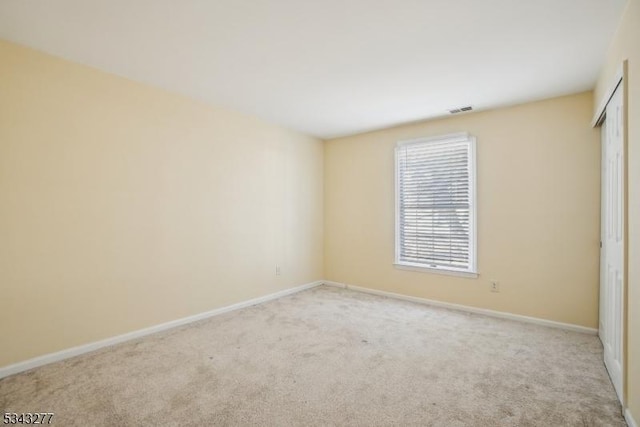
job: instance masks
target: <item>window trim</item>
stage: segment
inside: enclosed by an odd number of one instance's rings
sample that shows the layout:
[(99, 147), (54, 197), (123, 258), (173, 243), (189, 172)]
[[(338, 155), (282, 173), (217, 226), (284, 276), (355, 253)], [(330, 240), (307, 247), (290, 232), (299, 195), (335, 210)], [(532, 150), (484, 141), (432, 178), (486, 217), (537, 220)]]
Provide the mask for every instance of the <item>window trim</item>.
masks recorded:
[[(462, 132), (432, 137), (427, 137), (398, 141), (394, 150), (395, 200), (395, 247), (394, 266), (398, 269), (434, 273), (473, 278), (478, 278), (477, 259), (477, 171), (476, 138), (468, 133)], [(450, 267), (432, 266), (426, 266), (422, 264), (400, 261), (400, 185), (398, 161), (399, 149), (407, 145), (420, 144), (432, 142), (461, 142), (464, 141), (469, 142), (469, 147), (470, 205), (471, 203), (469, 243), (470, 250), (469, 269), (458, 269)]]

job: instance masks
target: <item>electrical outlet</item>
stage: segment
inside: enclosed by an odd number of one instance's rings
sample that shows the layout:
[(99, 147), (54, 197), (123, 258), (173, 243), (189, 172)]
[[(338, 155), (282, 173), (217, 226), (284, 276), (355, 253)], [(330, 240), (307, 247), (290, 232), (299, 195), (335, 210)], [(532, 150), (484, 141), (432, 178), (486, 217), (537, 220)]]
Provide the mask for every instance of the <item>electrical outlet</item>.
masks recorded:
[(276, 276), (280, 276), (281, 274), (281, 270), (280, 266), (276, 266), (275, 271)]
[(499, 284), (499, 282), (495, 281), (491, 281), (490, 284), (490, 288), (491, 292), (495, 292), (496, 293), (500, 291)]

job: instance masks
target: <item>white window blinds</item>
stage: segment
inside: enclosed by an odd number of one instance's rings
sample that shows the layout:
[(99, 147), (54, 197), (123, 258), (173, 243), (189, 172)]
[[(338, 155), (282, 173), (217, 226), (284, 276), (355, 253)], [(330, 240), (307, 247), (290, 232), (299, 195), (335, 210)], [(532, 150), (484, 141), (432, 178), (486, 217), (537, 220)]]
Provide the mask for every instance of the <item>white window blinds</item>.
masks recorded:
[(449, 136), (398, 143), (396, 150), (396, 202), (397, 206), (396, 225), (396, 263), (402, 265), (475, 273), (475, 143), (474, 138), (466, 134), (458, 134)]

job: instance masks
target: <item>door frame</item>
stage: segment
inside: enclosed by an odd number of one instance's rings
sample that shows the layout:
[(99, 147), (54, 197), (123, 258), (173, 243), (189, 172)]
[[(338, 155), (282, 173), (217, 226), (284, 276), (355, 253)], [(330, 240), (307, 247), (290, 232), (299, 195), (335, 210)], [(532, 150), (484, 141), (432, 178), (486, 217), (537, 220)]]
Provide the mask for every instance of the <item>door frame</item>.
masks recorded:
[[(622, 143), (623, 159), (623, 269), (622, 298), (622, 335), (621, 339), (622, 347), (622, 383), (620, 400), (623, 408), (626, 408), (628, 360), (627, 354), (628, 306), (628, 268), (629, 264), (628, 247), (628, 238), (629, 234), (628, 225), (628, 200), (628, 82), (628, 61), (625, 59), (618, 69), (608, 89), (603, 95), (596, 109), (592, 122), (592, 127), (596, 128), (601, 126), (605, 119), (606, 113), (606, 108), (613, 95), (617, 89), (622, 90), (623, 106), (623, 128), (622, 133), (623, 139)], [(598, 328), (600, 331), (600, 322), (598, 319)], [(601, 258), (598, 265), (602, 264)], [(602, 257), (602, 251), (600, 251), (600, 257)], [(602, 236), (602, 229), (599, 234)], [(600, 168), (602, 174), (602, 166)]]

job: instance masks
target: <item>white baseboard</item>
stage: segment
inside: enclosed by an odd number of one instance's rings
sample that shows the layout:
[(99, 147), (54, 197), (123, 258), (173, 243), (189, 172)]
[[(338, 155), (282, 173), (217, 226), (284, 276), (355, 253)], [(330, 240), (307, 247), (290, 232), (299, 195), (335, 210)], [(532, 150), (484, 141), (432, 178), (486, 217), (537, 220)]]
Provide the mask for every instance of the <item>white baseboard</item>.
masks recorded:
[(351, 285), (337, 282), (323, 281), (325, 285), (340, 287), (356, 291), (394, 298), (423, 304), (461, 311), (485, 315), (493, 317), (513, 320), (541, 325), (568, 330), (595, 335), (599, 334), (596, 328), (590, 328), (578, 325), (553, 321), (544, 319), (503, 312), (451, 303), (400, 294)]
[(326, 281), (321, 282), (325, 285), (333, 287), (343, 288), (347, 288), (347, 285), (338, 282), (328, 281), (324, 280)]
[[(324, 284), (324, 285), (342, 288), (434, 306), (530, 323), (597, 335), (597, 329), (514, 314), (427, 299), (351, 285), (324, 280), (310, 283), (281, 291), (202, 313), (168, 322), (109, 338), (37, 357), (0, 368), (0, 378), (48, 364), (91, 352), (102, 348), (194, 322), (225, 313), (276, 299)], [(627, 409), (625, 416), (629, 425), (633, 427), (638, 427)]]
[(37, 357), (0, 368), (0, 378), (1, 378), (48, 364), (91, 352), (104, 347), (110, 346), (134, 339), (201, 320), (232, 311), (273, 300), (324, 284), (323, 280), (314, 282), (259, 297), (238, 303), (179, 319), (142, 329), (94, 342)]
[(628, 408), (626, 408), (624, 413), (625, 419), (628, 425), (628, 427), (639, 427), (638, 425), (632, 416)]

